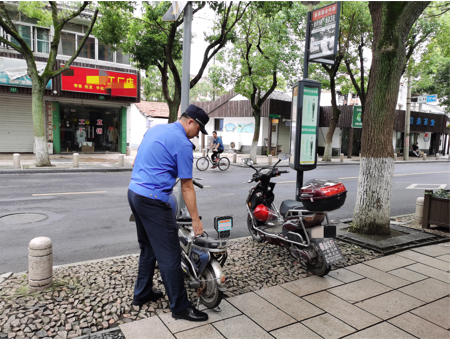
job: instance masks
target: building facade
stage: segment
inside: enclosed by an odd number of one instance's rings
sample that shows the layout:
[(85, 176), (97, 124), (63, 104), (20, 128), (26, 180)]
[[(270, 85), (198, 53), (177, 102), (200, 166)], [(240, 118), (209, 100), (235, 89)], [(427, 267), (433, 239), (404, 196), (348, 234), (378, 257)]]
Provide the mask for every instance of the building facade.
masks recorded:
[[(97, 38), (90, 34), (80, 54), (72, 64), (69, 70), (49, 81), (46, 87), (44, 101), (44, 116), (48, 145), (50, 153), (70, 153), (113, 152), (126, 153), (130, 140), (130, 105), (140, 101), (140, 76), (138, 70), (131, 66), (129, 58), (120, 49), (115, 51), (113, 47), (101, 44)], [(30, 153), (34, 151), (34, 139), (32, 113), (31, 79), (27, 75), (26, 62), (20, 54), (5, 44), (0, 44), (0, 153)], [(15, 23), (21, 35), (33, 51), (38, 69), (45, 69), (54, 27), (40, 27), (36, 20), (18, 15)], [(57, 58), (56, 69), (60, 68), (71, 58), (90, 23), (89, 14), (85, 14), (65, 25), (61, 35)], [(9, 40), (13, 39), (0, 28), (0, 35)]]
[[(249, 153), (255, 129), (255, 122), (249, 100), (231, 91), (215, 101), (193, 103), (203, 108), (211, 118), (206, 128), (208, 132), (216, 130), (222, 138), (226, 149), (231, 149), (230, 145), (233, 142), (237, 150), (244, 153)], [(290, 148), (290, 141), (291, 95), (281, 92), (274, 92), (263, 105), (261, 111), (260, 132), (257, 151), (262, 155), (271, 154), (276, 155), (281, 152), (288, 152)], [(449, 117), (444, 114), (411, 111), (409, 145), (419, 142), (419, 148), (427, 154), (432, 155), (439, 153), (445, 154), (449, 153)], [(337, 156), (341, 153), (347, 155), (350, 149), (352, 155), (359, 155), (361, 144), (361, 128), (352, 128), (353, 105), (348, 105), (339, 106), (341, 113), (333, 138), (332, 145), (333, 155)], [(392, 133), (393, 149), (400, 156), (403, 152), (405, 110), (397, 110)], [(325, 146), (325, 139), (332, 115), (332, 107), (321, 105), (320, 110), (320, 117), (318, 137), (318, 153), (322, 156)], [(202, 136), (199, 147), (202, 148), (210, 146), (211, 136)]]

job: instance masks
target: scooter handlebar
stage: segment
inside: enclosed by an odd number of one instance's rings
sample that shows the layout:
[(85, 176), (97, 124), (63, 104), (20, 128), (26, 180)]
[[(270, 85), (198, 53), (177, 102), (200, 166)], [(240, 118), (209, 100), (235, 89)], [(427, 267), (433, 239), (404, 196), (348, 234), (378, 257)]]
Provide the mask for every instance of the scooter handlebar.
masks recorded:
[(282, 174), (283, 173), (289, 173), (289, 171), (285, 170), (280, 171), (278, 172)]
[(193, 184), (202, 189), (203, 189), (204, 186), (199, 183), (193, 179)]

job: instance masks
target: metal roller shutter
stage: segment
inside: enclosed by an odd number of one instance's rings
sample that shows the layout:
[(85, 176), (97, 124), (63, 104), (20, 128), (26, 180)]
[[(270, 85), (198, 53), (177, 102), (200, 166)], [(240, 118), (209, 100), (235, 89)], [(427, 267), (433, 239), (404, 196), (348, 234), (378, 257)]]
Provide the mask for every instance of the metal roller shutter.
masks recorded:
[(32, 116), (31, 111), (32, 107), (31, 96), (12, 97), (6, 97), (0, 96), (0, 152), (6, 152), (10, 153), (17, 152), (33, 152), (33, 148), (34, 138)]

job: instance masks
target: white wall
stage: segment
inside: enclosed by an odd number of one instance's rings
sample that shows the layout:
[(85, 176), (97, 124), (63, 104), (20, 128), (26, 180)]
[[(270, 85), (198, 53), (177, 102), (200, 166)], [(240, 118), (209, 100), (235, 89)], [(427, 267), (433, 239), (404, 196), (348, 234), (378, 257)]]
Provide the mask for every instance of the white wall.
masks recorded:
[[(141, 142), (144, 135), (148, 129), (147, 124), (147, 120), (134, 104), (132, 103), (130, 112), (131, 112), (130, 137), (130, 146), (134, 151), (138, 148)], [(150, 121), (150, 127), (160, 124), (166, 124), (169, 119), (163, 118), (155, 118), (149, 117)]]
[[(337, 127), (334, 132), (334, 134), (332, 140), (332, 148), (341, 148), (341, 139), (342, 129)], [(327, 127), (321, 127), (319, 128), (318, 137), (318, 146), (323, 147), (325, 147), (325, 139), (329, 128)]]
[[(228, 145), (232, 142), (241, 142), (241, 145), (251, 146), (254, 133), (237, 133), (237, 128), (234, 132), (226, 131), (225, 127), (227, 123), (231, 123), (236, 125), (241, 124), (245, 125), (246, 124), (255, 123), (254, 117), (224, 117), (224, 127), (223, 131), (217, 133), (222, 138), (223, 144)], [(264, 122), (269, 119), (265, 117), (261, 119), (260, 137), (259, 135), (258, 147), (263, 145), (263, 138), (267, 136), (267, 121), (266, 124), (266, 129)], [(212, 137), (212, 131), (214, 131), (214, 117), (211, 117), (209, 121), (206, 126), (206, 129), (209, 134), (205, 139), (206, 147), (208, 147), (208, 137)], [(198, 141), (196, 145), (198, 145)], [(194, 138), (193, 141), (194, 144)]]

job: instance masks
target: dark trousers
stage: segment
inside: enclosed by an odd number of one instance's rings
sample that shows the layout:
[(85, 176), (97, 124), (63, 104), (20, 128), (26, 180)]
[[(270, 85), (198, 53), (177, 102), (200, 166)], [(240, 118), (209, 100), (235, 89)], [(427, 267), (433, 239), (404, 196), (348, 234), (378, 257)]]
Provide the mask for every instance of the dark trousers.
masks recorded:
[(211, 158), (214, 163), (216, 156), (217, 158), (217, 154), (219, 154), (223, 152), (225, 150), (223, 149), (218, 149), (217, 153), (215, 150), (213, 153)]
[(170, 303), (171, 311), (177, 313), (182, 311), (192, 304), (188, 300), (183, 278), (181, 266), (181, 251), (178, 236), (178, 230), (171, 207), (168, 203), (139, 195), (128, 189), (128, 200), (136, 221), (137, 232), (139, 245), (141, 250), (139, 260), (138, 274), (134, 291), (134, 296), (136, 300), (143, 300), (151, 294), (156, 260), (158, 262), (161, 275)]

